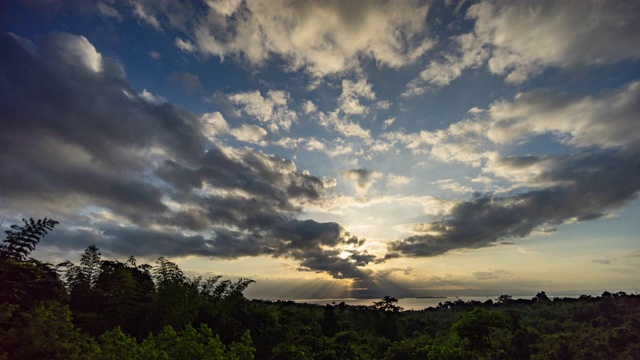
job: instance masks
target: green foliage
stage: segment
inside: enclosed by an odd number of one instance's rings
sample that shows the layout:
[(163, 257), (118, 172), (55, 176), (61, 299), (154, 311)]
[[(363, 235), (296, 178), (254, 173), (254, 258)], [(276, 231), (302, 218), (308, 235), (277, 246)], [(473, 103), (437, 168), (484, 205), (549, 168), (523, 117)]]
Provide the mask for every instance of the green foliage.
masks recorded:
[(18, 307), (5, 304), (0, 306), (0, 357), (4, 356), (9, 359), (92, 359), (98, 356), (100, 349), (92, 338), (82, 334), (71, 322), (71, 313), (67, 307), (55, 304), (42, 304), (31, 311), (23, 312), (17, 311)]
[(120, 327), (117, 327), (104, 333), (99, 337), (99, 341), (101, 350), (101, 358), (105, 360), (136, 360), (142, 357), (142, 352), (135, 338), (123, 333)]
[(21, 261), (26, 259), (29, 254), (33, 251), (40, 240), (43, 237), (57, 225), (57, 221), (48, 218), (36, 220), (31, 218), (28, 220), (22, 219), (24, 226), (13, 225), (6, 232), (6, 238), (0, 248), (0, 255), (15, 260)]
[(177, 265), (165, 258), (158, 259), (155, 266), (139, 265), (133, 256), (125, 262), (101, 259), (97, 246), (88, 246), (78, 266), (68, 261), (59, 265), (57, 273), (51, 266), (25, 256), (0, 255), (0, 359), (231, 359), (235, 360), (268, 359), (514, 359), (583, 359), (606, 358), (636, 359), (640, 348), (640, 296), (606, 292), (601, 297), (551, 298), (541, 291), (532, 299), (515, 299), (503, 294), (495, 301), (447, 301), (425, 311), (401, 311), (397, 299), (388, 296), (370, 306), (319, 306), (289, 302), (248, 301), (242, 293), (253, 281), (249, 279), (223, 280), (218, 276), (209, 278), (188, 278)]
[(491, 334), (495, 329), (507, 327), (508, 321), (507, 317), (501, 311), (493, 311), (478, 307), (463, 315), (461, 319), (453, 325), (452, 330), (461, 338), (468, 341), (468, 346), (470, 350), (475, 351), (483, 355), (488, 354), (492, 360), (494, 358), (493, 345), (491, 339)]
[(243, 334), (240, 342), (235, 342), (230, 345), (227, 358), (233, 360), (253, 360), (256, 349), (253, 346), (253, 344), (250, 333), (247, 329)]
[(58, 301), (62, 302), (66, 300), (66, 295), (63, 284), (59, 279), (55, 271), (49, 265), (33, 259), (23, 261), (19, 261), (9, 258), (0, 258), (0, 303), (6, 303), (19, 305), (22, 309), (30, 309), (43, 301)]

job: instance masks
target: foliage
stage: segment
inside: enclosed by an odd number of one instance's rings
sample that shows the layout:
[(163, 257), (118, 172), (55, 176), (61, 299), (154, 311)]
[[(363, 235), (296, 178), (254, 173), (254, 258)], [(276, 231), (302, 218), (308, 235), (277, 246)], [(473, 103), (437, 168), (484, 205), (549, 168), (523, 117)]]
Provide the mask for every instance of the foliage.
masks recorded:
[(4, 254), (0, 258), (0, 359), (231, 359), (240, 360), (261, 359), (536, 359), (636, 359), (640, 351), (640, 296), (606, 292), (599, 297), (549, 298), (543, 290), (531, 299), (515, 299), (503, 294), (494, 301), (445, 301), (434, 308), (417, 311), (402, 311), (396, 298), (386, 296), (372, 306), (348, 306), (344, 304), (320, 306), (283, 301), (246, 300), (243, 293), (253, 279), (188, 278), (176, 264), (161, 257), (154, 266), (139, 264), (133, 256), (124, 262), (102, 259), (98, 248), (92, 245), (83, 253), (79, 265), (66, 261), (55, 268), (38, 260)]
[(17, 311), (17, 306), (6, 304), (0, 305), (0, 359), (3, 355), (8, 359), (93, 359), (99, 352), (96, 342), (92, 338), (81, 333), (71, 322), (71, 313), (68, 307), (53, 303), (41, 305), (32, 310), (24, 312)]
[(488, 310), (478, 307), (463, 315), (462, 318), (453, 325), (452, 330), (461, 338), (468, 341), (469, 349), (484, 355), (488, 353), (491, 359), (495, 359), (491, 338), (492, 332), (498, 328), (505, 328), (507, 325), (507, 317), (501, 312)]
[(15, 260), (21, 261), (26, 259), (29, 254), (33, 251), (40, 240), (43, 237), (57, 225), (57, 221), (48, 218), (36, 220), (31, 218), (28, 220), (22, 219), (24, 226), (13, 225), (6, 232), (6, 238), (0, 248), (0, 255)]
[(398, 312), (403, 310), (403, 308), (399, 306), (398, 305), (398, 299), (387, 295), (380, 301), (376, 302), (374, 302), (374, 308), (378, 310)]

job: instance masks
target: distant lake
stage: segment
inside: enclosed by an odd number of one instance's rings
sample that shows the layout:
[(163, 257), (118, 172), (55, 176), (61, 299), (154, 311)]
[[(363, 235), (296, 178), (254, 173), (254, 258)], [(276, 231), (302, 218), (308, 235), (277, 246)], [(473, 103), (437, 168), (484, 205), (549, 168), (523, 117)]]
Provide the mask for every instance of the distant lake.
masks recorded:
[[(495, 301), (499, 295), (494, 296), (489, 296), (471, 297), (467, 296), (453, 297), (414, 298), (400, 298), (397, 304), (405, 310), (422, 310), (431, 307), (437, 307), (439, 303), (449, 301), (453, 302), (460, 300), (465, 302), (473, 300), (483, 302), (490, 300)], [(343, 301), (346, 305), (357, 306), (371, 306), (375, 302), (382, 300), (380, 299), (368, 299), (346, 298), (340, 299), (296, 299), (295, 302), (300, 303), (304, 303), (324, 305), (337, 305)], [(551, 299), (554, 297), (577, 297), (581, 294), (573, 294), (567, 295), (565, 294), (559, 295), (547, 292), (547, 296)], [(536, 294), (529, 295), (513, 295), (512, 299), (530, 299), (534, 298)], [(601, 294), (585, 293), (594, 296), (598, 296)]]
[[(430, 307), (437, 307), (440, 302), (461, 300), (465, 301), (475, 300), (484, 302), (489, 299), (495, 300), (496, 297), (493, 298), (489, 297), (461, 297), (457, 298), (453, 297), (444, 297), (440, 298), (403, 298), (399, 299), (398, 304), (400, 306), (405, 310), (421, 310)], [(298, 299), (293, 301), (300, 303), (305, 303), (325, 305), (329, 304), (333, 305), (337, 305), (343, 301), (346, 305), (357, 306), (371, 306), (375, 302), (382, 300), (380, 299), (365, 299), (347, 298), (345, 299)]]

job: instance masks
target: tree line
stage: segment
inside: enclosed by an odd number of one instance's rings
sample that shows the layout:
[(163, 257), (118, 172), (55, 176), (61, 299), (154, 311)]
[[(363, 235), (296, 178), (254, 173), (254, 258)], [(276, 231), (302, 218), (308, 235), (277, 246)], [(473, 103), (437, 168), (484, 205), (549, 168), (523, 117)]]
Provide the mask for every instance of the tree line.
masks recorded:
[(31, 219), (10, 228), (0, 247), (0, 359), (325, 359), (612, 359), (636, 359), (640, 351), (640, 296), (621, 292), (603, 293), (601, 297), (549, 298), (543, 291), (531, 299), (513, 299), (508, 295), (484, 302), (445, 301), (436, 307), (418, 311), (403, 311), (395, 297), (387, 296), (369, 306), (325, 305), (300, 304), (289, 301), (248, 300), (242, 293), (254, 281), (249, 279), (224, 280), (220, 277), (187, 277), (177, 265), (162, 256), (153, 265), (139, 264), (133, 256), (124, 261), (102, 259), (99, 249), (94, 245), (87, 246), (78, 264), (68, 261), (55, 265), (28, 257), (37, 244), (58, 223), (50, 219), (36, 220)]

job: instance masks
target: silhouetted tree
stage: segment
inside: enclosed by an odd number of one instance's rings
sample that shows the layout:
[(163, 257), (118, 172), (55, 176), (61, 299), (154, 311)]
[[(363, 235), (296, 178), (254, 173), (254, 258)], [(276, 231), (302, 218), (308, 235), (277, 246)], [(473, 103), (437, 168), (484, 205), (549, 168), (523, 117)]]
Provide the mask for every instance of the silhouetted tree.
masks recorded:
[(36, 245), (58, 222), (46, 218), (42, 220), (23, 220), (24, 226), (12, 225), (10, 230), (6, 231), (7, 237), (0, 246), (0, 303), (16, 304), (23, 309), (30, 309), (40, 301), (46, 300), (63, 301), (65, 296), (64, 289), (55, 271), (50, 264), (44, 263), (34, 259), (26, 259), (30, 252), (34, 250)]
[(544, 291), (540, 291), (542, 292), (537, 293), (535, 297), (535, 298), (531, 299), (533, 300), (540, 303), (547, 303), (551, 301), (548, 297)]
[(29, 221), (22, 219), (24, 226), (12, 225), (9, 230), (5, 231), (7, 235), (0, 249), (1, 256), (21, 261), (26, 260), (27, 256), (33, 251), (40, 240), (43, 237), (57, 225), (57, 221), (48, 218), (36, 220), (30, 218)]
[(398, 299), (387, 295), (380, 301), (376, 302), (374, 302), (374, 308), (378, 310), (388, 311), (399, 312), (403, 310), (403, 308), (399, 306), (398, 305)]

